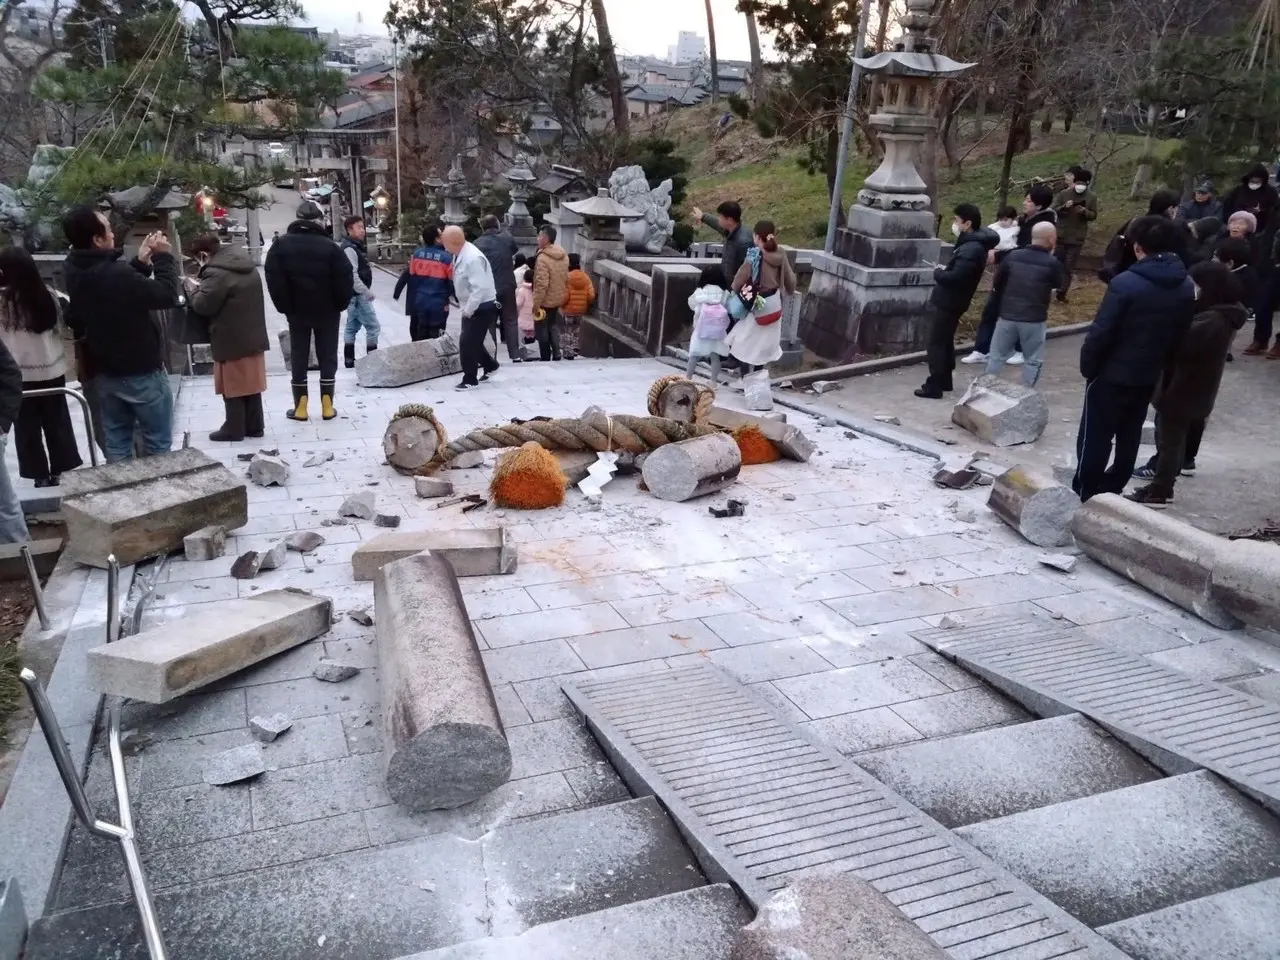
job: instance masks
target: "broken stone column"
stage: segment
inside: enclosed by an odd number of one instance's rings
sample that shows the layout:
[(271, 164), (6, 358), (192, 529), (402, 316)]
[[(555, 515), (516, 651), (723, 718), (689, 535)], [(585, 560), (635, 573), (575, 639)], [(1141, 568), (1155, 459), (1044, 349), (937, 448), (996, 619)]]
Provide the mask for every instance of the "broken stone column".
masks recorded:
[(652, 494), (662, 500), (682, 501), (721, 490), (736, 481), (741, 467), (741, 453), (735, 440), (729, 434), (710, 434), (659, 447), (646, 458), (642, 471), (644, 482)]
[(1011, 382), (994, 375), (984, 375), (974, 380), (955, 406), (952, 413), (952, 421), (986, 442), (1002, 447), (1024, 443), (1031, 443), (1039, 438), (1048, 424), (1049, 412), (1047, 401), (1034, 389)]
[(422, 553), (382, 566), (375, 581), (375, 604), (382, 703), (387, 791), (396, 803), (414, 812), (455, 808), (478, 799), (508, 781), (512, 766), (511, 753), (453, 568), (442, 555)]
[(1211, 579), (1211, 595), (1217, 605), (1248, 625), (1280, 633), (1280, 545), (1252, 540), (1226, 540), (1218, 538), (1218, 548)]
[(734, 942), (729, 960), (854, 960), (946, 960), (947, 954), (874, 887), (850, 874), (832, 873), (798, 878), (765, 902), (753, 922), (742, 928)]
[(214, 524), (232, 530), (248, 522), (247, 487), (224, 466), (193, 447), (144, 458), (127, 460), (69, 472), (62, 478), (62, 510), (68, 533), (67, 552), (80, 563), (105, 569), (108, 556), (113, 554), (122, 566), (182, 548), (185, 536)]
[(462, 372), (458, 342), (450, 335), (446, 334), (438, 338), (386, 346), (367, 354), (356, 361), (357, 382), (361, 387), (392, 388)]
[(329, 599), (286, 588), (215, 604), (209, 614), (151, 628), (124, 639), (89, 650), (87, 660), (91, 682), (99, 691), (153, 703), (162, 703), (227, 676), (329, 631), (332, 607)]
[(1051, 477), (1034, 469), (1019, 465), (1004, 472), (993, 482), (987, 506), (1002, 520), (1030, 542), (1040, 547), (1053, 547), (1069, 545), (1072, 541), (1071, 520), (1081, 504), (1078, 496), (1070, 489), (1059, 484)]
[(782, 456), (793, 461), (808, 462), (816, 451), (815, 445), (796, 427), (773, 418), (749, 414), (713, 406), (707, 421), (715, 426), (732, 431), (745, 426), (754, 426), (776, 446)]
[[(439, 444), (439, 435), (434, 424), (423, 416), (399, 416), (388, 425), (383, 438), (383, 449), (388, 463), (399, 471), (405, 473), (415, 473), (430, 462), (436, 454)], [(380, 348), (377, 353), (384, 352)]]
[(1092, 498), (1077, 511), (1072, 522), (1072, 529), (1077, 543), (1085, 553), (1097, 561), (1217, 627), (1229, 629), (1239, 627), (1239, 621), (1220, 604), (1212, 589), (1213, 572), (1223, 540), (1168, 515), (1114, 494), (1103, 494)]
[(504, 527), (482, 529), (434, 530), (409, 530), (383, 534), (361, 544), (351, 555), (353, 578), (358, 582), (372, 581), (384, 565), (426, 551), (441, 555), (449, 562), (457, 577), (488, 576), (514, 573), (517, 565), (517, 547)]

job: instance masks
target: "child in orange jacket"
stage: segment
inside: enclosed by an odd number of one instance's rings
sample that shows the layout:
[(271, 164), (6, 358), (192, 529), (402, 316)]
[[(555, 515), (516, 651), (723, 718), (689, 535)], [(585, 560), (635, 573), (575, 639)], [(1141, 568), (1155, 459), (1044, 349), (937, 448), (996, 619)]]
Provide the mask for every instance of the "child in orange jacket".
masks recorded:
[(581, 320), (594, 302), (596, 294), (591, 278), (581, 267), (581, 259), (579, 254), (569, 254), (569, 268), (566, 298), (562, 311), (564, 326), (561, 339), (561, 347), (563, 355), (567, 360), (575, 359), (578, 352), (578, 339)]

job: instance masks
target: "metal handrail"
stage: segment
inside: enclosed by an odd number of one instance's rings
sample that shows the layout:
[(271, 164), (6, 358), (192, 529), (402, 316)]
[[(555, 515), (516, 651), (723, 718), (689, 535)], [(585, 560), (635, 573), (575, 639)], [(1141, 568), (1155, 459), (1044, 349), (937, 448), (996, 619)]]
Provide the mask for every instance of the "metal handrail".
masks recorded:
[[(113, 697), (109, 704), (107, 743), (120, 822), (115, 824), (98, 818), (77, 774), (74, 761), (54, 711), (36, 674), (28, 668), (23, 668), (18, 675), (30, 699), (45, 739), (78, 820), (92, 834), (119, 843), (130, 885), (139, 912), (146, 946), (151, 960), (169, 960), (138, 848), (120, 736), (122, 699)], [(107, 641), (112, 642), (119, 638), (120, 620), (118, 597), (119, 564), (113, 555), (108, 560)]]
[(24, 391), (22, 397), (41, 397), (62, 394), (72, 397), (81, 404), (89, 446), (91, 465), (95, 467), (99, 465), (99, 459), (89, 402), (82, 392), (74, 390), (68, 387), (63, 386)]

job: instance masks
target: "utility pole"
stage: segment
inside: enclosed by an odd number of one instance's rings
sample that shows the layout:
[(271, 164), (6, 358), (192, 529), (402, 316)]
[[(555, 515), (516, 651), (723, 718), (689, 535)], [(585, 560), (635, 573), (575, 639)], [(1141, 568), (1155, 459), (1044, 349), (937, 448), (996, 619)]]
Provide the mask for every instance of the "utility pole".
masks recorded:
[(842, 199), (842, 187), (856, 112), (861, 74), (861, 70), (856, 61), (865, 56), (865, 41), (869, 23), (871, 0), (862, 0), (859, 23), (856, 35), (853, 54), (854, 62), (852, 69), (839, 147), (835, 177), (832, 193), (824, 251), (829, 254), (833, 252)]
[(394, 99), (395, 153), (396, 175), (396, 201), (397, 207), (396, 230), (396, 239), (398, 243), (402, 241), (403, 204), (402, 197), (401, 162), (400, 98), (399, 82), (400, 64), (400, 59), (398, 51), (398, 41), (393, 38)]

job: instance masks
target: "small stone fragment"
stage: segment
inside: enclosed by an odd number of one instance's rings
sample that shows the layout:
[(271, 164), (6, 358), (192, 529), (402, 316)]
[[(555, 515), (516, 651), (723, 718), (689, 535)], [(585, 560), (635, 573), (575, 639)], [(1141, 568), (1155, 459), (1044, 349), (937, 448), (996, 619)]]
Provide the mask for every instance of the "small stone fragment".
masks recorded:
[(261, 553), (251, 550), (241, 555), (233, 562), (230, 573), (233, 578), (244, 580), (254, 579), (261, 568)]
[(839, 426), (839, 422), (836, 418), (829, 416), (825, 416), (819, 422), (820, 426), (830, 428), (834, 428)]
[(943, 616), (939, 624), (940, 628), (945, 629), (956, 629), (965, 626), (966, 622), (963, 617), (956, 615), (948, 614)]
[(241, 462), (251, 462), (257, 454), (251, 453), (242, 453), (237, 455), (237, 460)]
[(875, 415), (874, 420), (881, 423), (896, 426), (900, 426), (901, 422), (898, 417), (889, 415)]
[(959, 506), (952, 512), (956, 520), (963, 523), (974, 523), (977, 519), (977, 513), (973, 508), (965, 506)]
[(303, 464), (304, 468), (313, 468), (321, 466), (325, 463), (333, 461), (335, 456), (333, 452), (323, 452), (312, 455)]
[(338, 517), (340, 518), (327, 518), (321, 520), (321, 525), (325, 527), (344, 526), (350, 522), (345, 518)]
[(252, 734), (256, 739), (262, 742), (272, 742), (292, 726), (292, 720), (287, 714), (279, 713), (267, 716), (254, 716), (249, 721), (249, 727)]
[(374, 622), (372, 615), (367, 608), (359, 608), (348, 612), (348, 617), (353, 621), (363, 626), (372, 626)]
[(839, 381), (821, 380), (814, 381), (811, 385), (814, 392), (819, 395), (838, 390), (842, 388), (843, 383)]
[(452, 459), (449, 465), (451, 469), (469, 469), (483, 466), (484, 462), (484, 454), (480, 451), (465, 451)]
[(783, 493), (780, 498), (786, 501), (794, 501), (797, 499), (795, 494), (790, 493)]
[(233, 784), (259, 776), (267, 770), (261, 747), (256, 744), (250, 744), (224, 751), (213, 756), (207, 761), (203, 773), (204, 782), (211, 785), (220, 786)]
[(222, 557), (225, 551), (226, 537), (225, 528), (220, 525), (213, 525), (199, 530), (184, 537), (184, 555), (188, 562), (206, 561)]
[(332, 683), (344, 681), (355, 676), (360, 672), (358, 667), (352, 665), (339, 663), (331, 660), (324, 659), (317, 664), (313, 671), (313, 677), (319, 680)]
[(260, 448), (258, 455), (273, 457), (279, 457), (279, 448)]
[(248, 470), (249, 479), (256, 485), (265, 487), (275, 485), (285, 485), (289, 477), (289, 467), (284, 461), (275, 456), (269, 456), (259, 453), (251, 460)]
[(1060, 571), (1064, 573), (1072, 573), (1077, 563), (1077, 557), (1067, 554), (1045, 554), (1037, 557), (1037, 561), (1041, 564)]
[(348, 495), (339, 508), (338, 513), (340, 517), (349, 517), (367, 520), (373, 520), (376, 514), (376, 495), (372, 492), (361, 492)]
[(454, 492), (454, 484), (450, 481), (434, 477), (416, 476), (414, 480), (416, 496), (423, 498), (437, 498), (451, 496)]
[(395, 528), (399, 526), (401, 522), (401, 516), (392, 514), (377, 514), (374, 519), (375, 526), (385, 528)]
[(287, 553), (287, 544), (285, 540), (280, 540), (267, 550), (259, 553), (259, 572), (277, 569), (284, 564)]
[(300, 531), (287, 536), (284, 541), (288, 550), (303, 553), (310, 553), (325, 543), (325, 538), (319, 534), (312, 531)]

